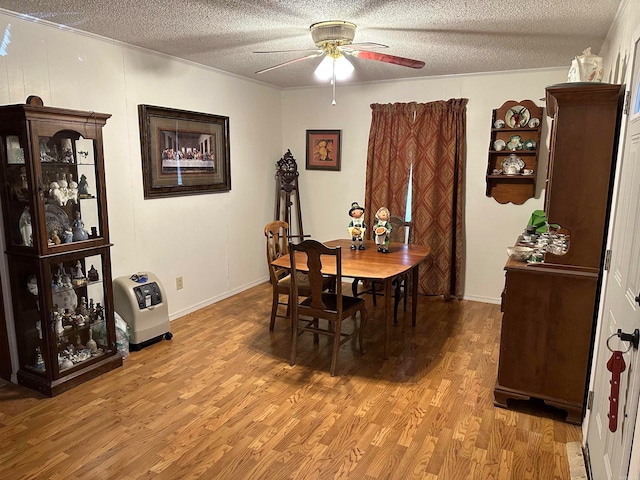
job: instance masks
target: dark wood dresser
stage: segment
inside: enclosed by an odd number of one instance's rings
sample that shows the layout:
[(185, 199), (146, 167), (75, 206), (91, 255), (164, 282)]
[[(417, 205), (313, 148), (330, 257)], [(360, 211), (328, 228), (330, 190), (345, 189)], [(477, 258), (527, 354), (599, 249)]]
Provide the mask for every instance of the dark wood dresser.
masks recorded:
[(546, 91), (547, 113), (552, 119), (551, 141), (545, 198), (545, 212), (550, 223), (558, 224), (570, 234), (569, 247), (565, 255), (545, 254), (544, 263), (530, 264), (509, 260), (506, 265), (506, 281), (503, 296), (503, 314), (498, 375), (494, 395), (496, 406), (507, 407), (507, 400), (537, 398), (550, 405), (567, 410), (567, 422), (580, 424), (583, 417), (595, 322), (598, 309), (598, 298), (604, 265), (605, 249), (624, 92), (624, 85), (568, 83), (548, 87)]

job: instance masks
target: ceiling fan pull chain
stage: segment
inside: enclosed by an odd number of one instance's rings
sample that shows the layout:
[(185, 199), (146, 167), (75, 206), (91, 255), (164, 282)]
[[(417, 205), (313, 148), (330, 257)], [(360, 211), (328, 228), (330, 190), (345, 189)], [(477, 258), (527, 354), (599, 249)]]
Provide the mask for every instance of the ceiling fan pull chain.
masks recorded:
[(334, 57), (332, 65), (332, 106), (336, 105), (335, 95), (336, 83), (336, 62)]

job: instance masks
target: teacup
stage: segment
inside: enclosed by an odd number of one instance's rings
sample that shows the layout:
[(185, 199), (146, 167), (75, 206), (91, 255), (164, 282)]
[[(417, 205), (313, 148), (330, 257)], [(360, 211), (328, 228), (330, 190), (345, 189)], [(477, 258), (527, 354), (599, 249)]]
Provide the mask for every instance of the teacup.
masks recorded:
[(499, 119), (494, 122), (494, 128), (503, 128), (505, 126), (505, 122), (503, 120)]
[(504, 170), (506, 174), (510, 175), (514, 175), (520, 173), (520, 167), (519, 169), (518, 165), (512, 164), (511, 165), (507, 165)]
[(531, 169), (523, 169), (522, 173), (525, 175), (531, 175), (535, 172)]

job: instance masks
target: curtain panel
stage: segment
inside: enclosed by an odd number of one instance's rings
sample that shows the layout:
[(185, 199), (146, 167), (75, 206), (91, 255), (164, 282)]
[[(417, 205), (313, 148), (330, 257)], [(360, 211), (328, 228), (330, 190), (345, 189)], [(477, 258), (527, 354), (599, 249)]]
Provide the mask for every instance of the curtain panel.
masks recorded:
[(372, 224), (376, 209), (386, 205), (394, 215), (405, 217), (409, 177), (409, 172), (413, 167), (411, 218), (413, 223), (414, 243), (431, 246), (431, 254), (420, 268), (419, 293), (429, 295), (462, 296), (463, 197), (466, 121), (466, 109), (467, 99), (451, 99), (447, 101), (419, 103), (372, 104), (372, 123), (370, 131), (367, 163), (365, 201), (367, 223)]

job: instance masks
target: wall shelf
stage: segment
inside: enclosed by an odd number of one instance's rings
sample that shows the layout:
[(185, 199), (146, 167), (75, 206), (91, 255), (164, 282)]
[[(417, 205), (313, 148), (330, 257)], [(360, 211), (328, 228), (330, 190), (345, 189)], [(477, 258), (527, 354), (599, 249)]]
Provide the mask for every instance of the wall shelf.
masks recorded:
[[(492, 197), (499, 203), (503, 204), (507, 203), (522, 204), (528, 199), (535, 196), (536, 186), (536, 181), (538, 174), (538, 157), (540, 145), (540, 134), (543, 115), (543, 109), (530, 100), (515, 101), (509, 100), (499, 108), (493, 109), (486, 176), (486, 195)], [(496, 171), (502, 171), (502, 164), (512, 154), (517, 155), (524, 163), (523, 169), (533, 170), (533, 174), (526, 174), (508, 175), (503, 173), (497, 174)], [(514, 119), (512, 112), (521, 108), (526, 108), (528, 112), (527, 116), (520, 119)], [(509, 145), (511, 140), (514, 136), (518, 136), (522, 139), (519, 146)], [(500, 140), (504, 141), (505, 147), (501, 150), (496, 150), (494, 144)], [(523, 144), (533, 140), (535, 147), (531, 149), (525, 149)], [(504, 126), (500, 128), (496, 127), (496, 122), (503, 122)], [(531, 120), (538, 119), (537, 125)], [(524, 124), (520, 127), (520, 121)]]

